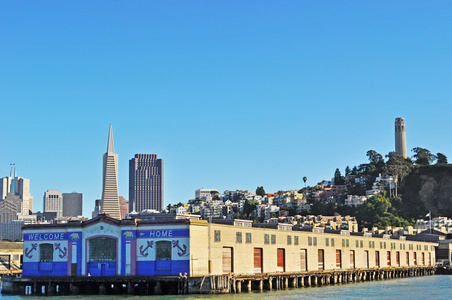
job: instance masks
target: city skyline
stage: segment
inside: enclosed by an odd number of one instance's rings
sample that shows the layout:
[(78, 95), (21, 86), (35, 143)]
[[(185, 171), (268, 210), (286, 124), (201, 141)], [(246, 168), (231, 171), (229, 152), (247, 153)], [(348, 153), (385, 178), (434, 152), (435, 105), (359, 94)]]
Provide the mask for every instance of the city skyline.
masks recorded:
[(99, 155), (105, 151), (105, 129), (110, 123), (115, 127), (116, 151), (118, 155), (118, 190), (120, 196), (128, 197), (128, 177), (129, 159), (137, 153), (157, 153), (165, 159), (165, 205), (188, 201), (199, 188), (255, 190), (258, 185), (271, 192), (304, 186), (303, 175), (308, 178), (308, 186), (333, 177), (335, 169), (367, 162), (366, 151), (374, 150), (384, 155), (394, 150), (394, 118), (403, 117), (408, 127), (406, 134), (407, 156), (412, 157), (414, 147), (427, 148), (435, 154), (440, 152), (451, 158), (452, 143), (447, 137), (452, 130), (450, 119), (452, 66), (450, 38), (452, 5), (445, 3), (400, 2), (387, 5), (381, 3), (289, 2), (246, 3), (233, 1), (226, 3), (134, 3), (129, 5), (98, 3), (95, 10), (86, 3), (53, 6), (31, 3), (0, 2), (1, 53), (0, 60), (0, 99), (3, 105), (4, 145), (0, 150), (0, 177), (8, 176), (10, 163), (15, 163), (20, 175), (30, 179), (30, 192), (34, 197), (34, 211), (42, 207), (42, 194), (49, 189), (84, 193), (84, 216), (90, 216), (96, 199), (100, 199), (102, 192), (102, 163)]

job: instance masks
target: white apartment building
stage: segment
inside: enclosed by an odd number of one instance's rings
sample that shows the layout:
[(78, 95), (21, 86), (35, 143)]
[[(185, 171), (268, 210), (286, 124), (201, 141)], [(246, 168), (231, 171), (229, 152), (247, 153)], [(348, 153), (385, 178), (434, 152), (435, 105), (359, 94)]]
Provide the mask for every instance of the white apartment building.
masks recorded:
[(43, 202), (43, 208), (44, 212), (55, 212), (57, 213), (56, 218), (59, 218), (63, 216), (63, 194), (58, 190), (47, 190), (44, 195)]

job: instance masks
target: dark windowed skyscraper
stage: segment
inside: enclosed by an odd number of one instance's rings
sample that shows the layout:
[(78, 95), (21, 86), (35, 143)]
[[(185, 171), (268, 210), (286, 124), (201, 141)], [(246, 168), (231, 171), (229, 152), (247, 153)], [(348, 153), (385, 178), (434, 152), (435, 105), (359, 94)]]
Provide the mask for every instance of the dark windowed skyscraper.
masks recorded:
[(133, 211), (140, 212), (147, 209), (152, 209), (160, 211), (163, 210), (163, 160), (158, 158), (157, 154), (136, 154), (129, 162), (129, 212)]

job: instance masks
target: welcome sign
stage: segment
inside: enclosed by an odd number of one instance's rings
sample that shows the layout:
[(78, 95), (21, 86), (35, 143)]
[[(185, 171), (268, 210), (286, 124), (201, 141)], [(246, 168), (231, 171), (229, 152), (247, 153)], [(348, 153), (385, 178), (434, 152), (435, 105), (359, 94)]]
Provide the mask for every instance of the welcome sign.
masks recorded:
[(67, 240), (68, 238), (68, 234), (66, 233), (33, 233), (29, 234), (24, 234), (24, 241), (43, 240)]

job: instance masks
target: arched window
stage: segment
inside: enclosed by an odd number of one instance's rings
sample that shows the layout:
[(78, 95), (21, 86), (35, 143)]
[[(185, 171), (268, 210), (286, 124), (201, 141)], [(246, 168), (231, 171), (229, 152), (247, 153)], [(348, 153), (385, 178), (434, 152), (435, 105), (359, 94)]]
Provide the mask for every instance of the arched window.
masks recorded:
[(53, 262), (53, 244), (48, 243), (44, 243), (39, 245), (40, 261), (41, 262)]
[(89, 262), (108, 261), (116, 261), (116, 240), (113, 238), (103, 237), (94, 238), (89, 241)]
[(169, 241), (160, 241), (156, 242), (156, 260), (170, 260), (172, 259), (171, 254), (171, 242)]

